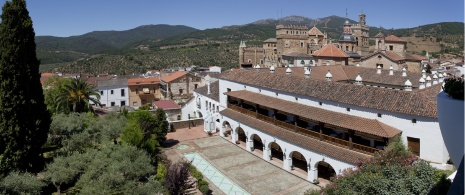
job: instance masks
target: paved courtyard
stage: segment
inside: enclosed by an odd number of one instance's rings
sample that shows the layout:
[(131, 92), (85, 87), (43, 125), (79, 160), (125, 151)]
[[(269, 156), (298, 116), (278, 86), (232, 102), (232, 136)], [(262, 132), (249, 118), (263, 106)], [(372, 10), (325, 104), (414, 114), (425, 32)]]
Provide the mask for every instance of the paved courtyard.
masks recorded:
[[(302, 194), (307, 190), (313, 188), (317, 189), (318, 187), (301, 178), (289, 173), (282, 169), (246, 151), (240, 147), (218, 136), (207, 137), (199, 136), (195, 136), (191, 139), (181, 136), (186, 141), (181, 141), (164, 152), (173, 160), (184, 158), (184, 154), (191, 152), (195, 152), (202, 157), (228, 178), (233, 182), (246, 191), (251, 194)], [(214, 194), (225, 194), (211, 182), (210, 187)]]

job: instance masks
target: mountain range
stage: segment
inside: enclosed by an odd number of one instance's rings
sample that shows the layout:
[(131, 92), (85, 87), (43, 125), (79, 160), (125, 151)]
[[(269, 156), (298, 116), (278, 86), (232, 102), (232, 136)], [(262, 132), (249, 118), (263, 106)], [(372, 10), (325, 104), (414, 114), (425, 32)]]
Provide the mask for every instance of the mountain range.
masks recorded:
[[(327, 33), (330, 39), (337, 39), (342, 31), (342, 25), (347, 18), (335, 16), (313, 19), (301, 16), (289, 16), (278, 19), (265, 19), (242, 25), (227, 26), (219, 28), (200, 30), (191, 27), (180, 25), (176, 26), (168, 25), (146, 25), (123, 31), (96, 31), (77, 36), (66, 37), (36, 36), (37, 53), (42, 65), (41, 69), (48, 71), (65, 66), (79, 66), (80, 60), (104, 55), (117, 57), (132, 55), (143, 52), (147, 55), (159, 55), (164, 52), (171, 51), (180, 51), (184, 48), (196, 48), (196, 52), (204, 52), (203, 49), (221, 48), (229, 52), (227, 60), (198, 59), (185, 59), (181, 62), (177, 60), (162, 61), (161, 64), (181, 63), (200, 63), (208, 61), (209, 65), (216, 65), (233, 64), (237, 59), (237, 54), (233, 60), (234, 51), (228, 50), (237, 50), (238, 43), (242, 40), (247, 41), (248, 45), (261, 45), (264, 39), (275, 37), (275, 28), (277, 24), (292, 24), (305, 25), (310, 28), (314, 26)], [(393, 34), (400, 37), (411, 37), (432, 36), (455, 42), (463, 41), (464, 23), (458, 22), (445, 22), (441, 23), (425, 25), (417, 27), (400, 29), (389, 29), (370, 27), (370, 36), (374, 36), (379, 32), (386, 34)], [(148, 62), (141, 60), (139, 64), (152, 67)], [(350, 24), (358, 22), (349, 19)], [(218, 57), (211, 56), (213, 58), (218, 59)]]

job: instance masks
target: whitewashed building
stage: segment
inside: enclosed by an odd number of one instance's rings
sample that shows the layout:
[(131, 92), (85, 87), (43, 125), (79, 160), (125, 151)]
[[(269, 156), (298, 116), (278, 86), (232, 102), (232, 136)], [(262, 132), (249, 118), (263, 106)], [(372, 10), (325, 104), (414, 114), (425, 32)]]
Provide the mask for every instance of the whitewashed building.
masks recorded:
[(343, 170), (355, 166), (359, 160), (368, 158), (375, 152), (383, 149), (394, 136), (400, 135), (412, 152), (439, 168), (446, 168), (449, 156), (444, 144), (438, 123), (435, 99), (442, 83), (437, 82), (423, 89), (419, 89), (418, 78), (422, 78), (422, 74), (397, 71), (384, 71), (359, 67), (337, 66), (312, 67), (312, 71), (299, 67), (287, 72), (284, 68), (252, 70), (235, 70), (220, 76), (218, 83), (195, 90), (195, 112), (204, 118), (209, 127), (205, 127), (206, 131), (213, 130), (212, 125), (220, 131), (220, 135), (234, 143), (244, 143), (247, 151), (261, 150), (264, 160), (269, 161), (275, 159), (282, 161), (282, 167), (286, 170), (300, 169), (306, 172), (309, 182), (319, 178), (329, 179)]
[(129, 102), (128, 85), (127, 78), (116, 78), (114, 79), (106, 80), (102, 80), (97, 82), (97, 90), (99, 91), (100, 95), (100, 100), (101, 104), (108, 107), (113, 106), (129, 106)]

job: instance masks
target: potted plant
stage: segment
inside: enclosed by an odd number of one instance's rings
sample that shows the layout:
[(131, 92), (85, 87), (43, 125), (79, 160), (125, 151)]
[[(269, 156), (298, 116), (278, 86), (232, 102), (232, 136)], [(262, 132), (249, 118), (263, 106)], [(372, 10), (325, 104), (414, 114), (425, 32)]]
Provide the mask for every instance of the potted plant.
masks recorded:
[(464, 136), (464, 81), (463, 77), (452, 77), (444, 79), (443, 89), (444, 90), (437, 95), (437, 110), (438, 120), (445, 145), (454, 164), (458, 166), (464, 154), (463, 138)]

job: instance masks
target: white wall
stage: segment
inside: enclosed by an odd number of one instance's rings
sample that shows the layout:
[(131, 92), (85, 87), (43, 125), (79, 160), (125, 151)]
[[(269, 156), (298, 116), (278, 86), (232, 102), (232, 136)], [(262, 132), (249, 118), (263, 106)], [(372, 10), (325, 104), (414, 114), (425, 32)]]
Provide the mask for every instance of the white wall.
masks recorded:
[[(431, 118), (391, 112), (380, 110), (362, 107), (323, 100), (317, 98), (287, 93), (279, 91), (256, 87), (220, 79), (219, 84), (220, 104), (226, 108), (227, 102), (227, 96), (222, 93), (227, 92), (227, 88), (231, 88), (231, 91), (245, 90), (292, 102), (296, 102), (304, 105), (316, 107), (332, 111), (351, 115), (371, 119), (375, 119), (385, 124), (401, 130), (404, 142), (407, 146), (407, 137), (418, 138), (420, 139), (420, 157), (425, 160), (439, 164), (446, 163), (449, 157), (447, 150), (443, 141), (437, 118)], [(382, 113), (382, 118), (378, 118), (377, 113)], [(416, 119), (416, 123), (412, 123), (412, 119)], [(348, 107), (351, 108), (349, 112), (345, 109)], [(323, 103), (320, 107), (319, 102)], [(275, 96), (277, 92), (279, 96)], [(295, 99), (297, 96), (298, 100)]]
[[(105, 104), (107, 107), (111, 107), (111, 102), (115, 102), (115, 106), (125, 106), (123, 105), (121, 105), (121, 101), (125, 101), (125, 105), (129, 106), (129, 94), (128, 87), (126, 86), (110, 86), (106, 87), (98, 87), (97, 89), (98, 91), (101, 95), (100, 100), (101, 104)], [(121, 90), (124, 89), (124, 96), (121, 95)], [(111, 94), (111, 90), (113, 90), (113, 94)]]

